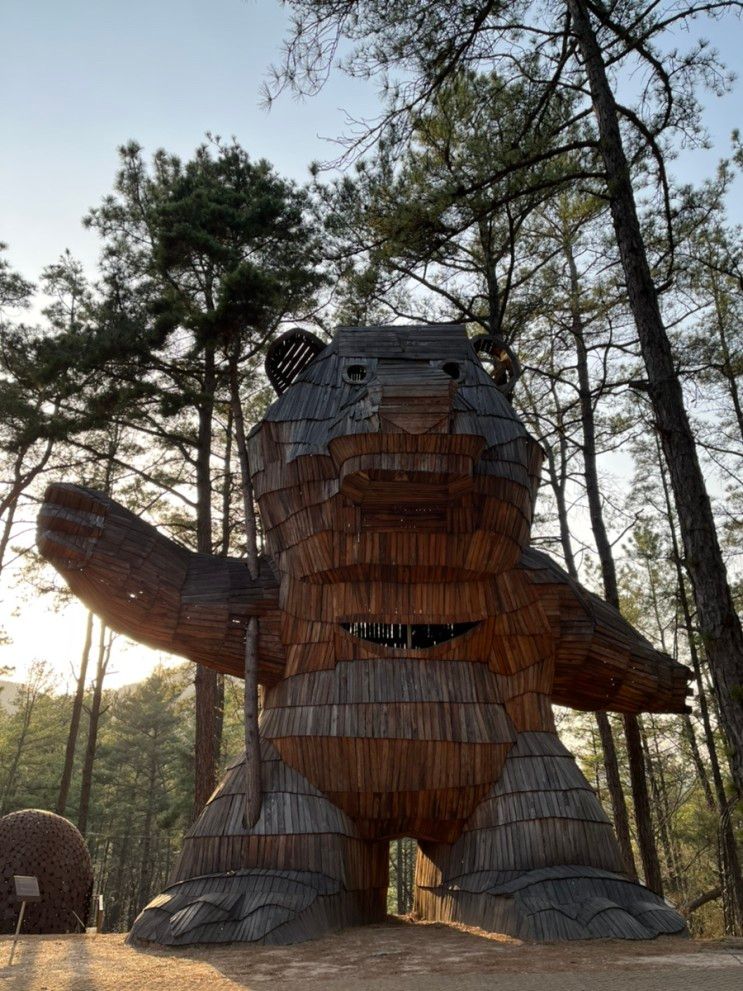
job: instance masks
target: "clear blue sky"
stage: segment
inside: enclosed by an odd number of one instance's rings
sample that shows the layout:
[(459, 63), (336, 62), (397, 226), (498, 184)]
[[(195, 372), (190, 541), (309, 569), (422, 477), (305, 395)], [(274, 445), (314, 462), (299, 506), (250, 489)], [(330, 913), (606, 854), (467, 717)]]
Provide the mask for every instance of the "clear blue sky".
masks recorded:
[(132, 137), (150, 151), (160, 146), (186, 157), (209, 130), (228, 138), (234, 134), (254, 157), (267, 157), (284, 174), (305, 181), (310, 160), (332, 158), (336, 152), (323, 138), (338, 135), (344, 124), (343, 108), (358, 114), (372, 113), (377, 105), (373, 88), (338, 77), (319, 98), (300, 104), (288, 95), (269, 113), (259, 107), (259, 89), (271, 61), (277, 59), (288, 16), (275, 0), (13, 0), (2, 0), (0, 18), (0, 239), (10, 244), (10, 261), (31, 278), (67, 246), (91, 268), (98, 253), (94, 236), (81, 228), (80, 217), (110, 189), (116, 166), (116, 147)]
[[(336, 75), (319, 97), (300, 104), (287, 95), (268, 113), (259, 108), (259, 89), (269, 63), (277, 58), (288, 18), (284, 9), (274, 0), (3, 0), (0, 18), (0, 239), (9, 242), (11, 263), (32, 279), (67, 246), (92, 270), (98, 252), (94, 236), (81, 228), (80, 217), (110, 189), (116, 165), (116, 146), (133, 137), (150, 151), (159, 146), (187, 156), (208, 130), (230, 137), (233, 133), (254, 157), (267, 156), (283, 174), (302, 180), (311, 159), (333, 157), (333, 148), (321, 139), (337, 135), (344, 126), (344, 108), (359, 116), (372, 114), (377, 106), (373, 87)], [(741, 84), (732, 96), (708, 102), (707, 121), (716, 144), (715, 153), (684, 155), (674, 168), (687, 180), (700, 180), (719, 154), (727, 153), (729, 132), (741, 123)], [(743, 40), (741, 23), (729, 17), (724, 23), (700, 29), (720, 48), (732, 69), (740, 63)]]

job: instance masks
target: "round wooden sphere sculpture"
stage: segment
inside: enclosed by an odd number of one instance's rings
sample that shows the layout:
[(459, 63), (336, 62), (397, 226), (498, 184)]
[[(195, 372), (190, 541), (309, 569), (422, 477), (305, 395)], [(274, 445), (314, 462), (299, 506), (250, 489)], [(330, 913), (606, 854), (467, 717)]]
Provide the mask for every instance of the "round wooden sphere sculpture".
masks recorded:
[(81, 834), (70, 820), (51, 812), (35, 809), (25, 809), (0, 817), (0, 932), (14, 932), (20, 906), (15, 896), (13, 875), (32, 875), (38, 877), (41, 901), (27, 904), (21, 932), (39, 934), (62, 933), (80, 931), (80, 921), (86, 920), (93, 879), (91, 858)]

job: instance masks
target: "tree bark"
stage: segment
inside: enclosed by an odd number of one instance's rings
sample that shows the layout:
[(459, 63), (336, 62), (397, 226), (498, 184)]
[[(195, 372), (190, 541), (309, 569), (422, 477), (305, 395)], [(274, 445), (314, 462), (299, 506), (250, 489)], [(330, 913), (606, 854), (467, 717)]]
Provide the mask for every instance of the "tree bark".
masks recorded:
[[(571, 331), (575, 344), (582, 432), (583, 436), (582, 455), (584, 474), (592, 531), (599, 557), (606, 600), (619, 611), (620, 607), (615, 561), (604, 519), (599, 480), (597, 459), (595, 419), (587, 349), (579, 296), (579, 277), (569, 233), (565, 231), (563, 247), (568, 265), (570, 283)], [(604, 752), (604, 761), (615, 826), (626, 870), (630, 877), (637, 877), (637, 872), (633, 854), (625, 796), (621, 781), (611, 726), (606, 713), (597, 713), (596, 717)], [(644, 775), (638, 776), (638, 762), (636, 757), (629, 762), (632, 793), (641, 799), (634, 803), (635, 820), (650, 807)], [(653, 864), (658, 864), (652, 829), (637, 821), (638, 842), (644, 867), (653, 870)], [(628, 720), (633, 720), (635, 716), (625, 716), (625, 735)], [(642, 848), (645, 843), (650, 843), (649, 849)]]
[[(626, 801), (621, 780), (613, 732), (606, 712), (596, 712), (595, 716), (602, 747), (602, 759), (612, 810), (614, 825), (626, 873), (633, 879), (638, 876), (634, 860)], [(553, 383), (551, 390), (556, 413), (558, 436), (559, 465), (555, 450), (543, 437), (539, 439), (546, 452), (550, 482), (556, 501), (561, 545), (567, 570), (572, 579), (578, 580), (578, 572), (572, 545), (565, 494), (567, 475), (567, 455), (565, 433), (563, 426), (563, 412)], [(527, 392), (535, 418), (539, 420), (539, 413), (527, 388)]]
[(229, 556), (231, 532), (231, 525), (230, 514), (233, 477), (232, 468), (233, 422), (232, 408), (230, 404), (225, 431), (225, 445), (223, 461), (222, 500), (222, 534), (220, 554), (225, 557)]
[(623, 718), (631, 776), (631, 782), (636, 823), (645, 885), (653, 891), (662, 896), (663, 886), (655, 839), (653, 835), (650, 804), (638, 717), (626, 713)]
[(691, 718), (687, 713), (681, 716), (683, 733), (686, 738), (699, 781), (705, 795), (705, 803), (710, 810), (715, 810), (715, 802), (707, 771), (701, 756), (695, 730)]
[(729, 800), (725, 790), (707, 699), (700, 658), (698, 653), (689, 600), (687, 594), (665, 469), (660, 449), (658, 459), (672, 549), (672, 554), (676, 571), (678, 593), (697, 690), (697, 698), (712, 775), (719, 819), (717, 842), (725, 932), (730, 935), (740, 935), (743, 931), (743, 883), (735, 833), (732, 826), (731, 813), (735, 803), (735, 795)]
[(75, 752), (84, 699), (86, 678), (93, 633), (93, 613), (89, 611), (87, 617), (85, 637), (70, 724), (66, 749), (64, 766), (55, 810), (57, 814), (64, 815), (73, 771)]
[[(197, 817), (213, 792), (216, 782), (218, 739), (218, 677), (216, 671), (198, 664), (195, 675), (194, 801), (193, 816)], [(208, 341), (204, 349), (204, 374), (198, 412), (198, 439), (196, 465), (197, 473), (197, 551), (204, 554), (212, 555), (212, 513), (211, 504), (212, 490), (211, 471), (212, 427), (216, 381), (215, 345)]]
[(96, 676), (89, 716), (89, 725), (87, 742), (82, 773), (80, 801), (78, 815), (78, 828), (84, 837), (87, 831), (92, 785), (92, 777), (97, 745), (97, 739), (101, 710), (103, 682), (110, 656), (112, 638), (110, 634), (106, 643), (107, 628), (101, 621), (99, 636)]
[(8, 504), (4, 517), (2, 531), (0, 534), (0, 574), (2, 574), (5, 559), (5, 555), (10, 542), (18, 503), (19, 496)]
[(686, 562), (694, 593), (699, 627), (710, 664), (725, 732), (731, 746), (734, 781), (739, 794), (743, 793), (743, 630), (735, 611), (711, 507), (675, 367), (670, 342), (664, 326), (639, 223), (629, 169), (620, 132), (618, 113), (599, 45), (585, 0), (566, 0), (589, 84), (599, 133), (599, 142), (607, 179), (611, 213), (631, 307), (647, 374), (647, 389), (670, 475)]
[[(260, 755), (260, 742), (258, 730), (258, 619), (252, 616), (248, 621), (245, 633), (244, 696), (245, 789), (245, 823), (248, 828), (252, 828), (259, 818), (262, 805), (262, 789)], [(239, 458), (246, 536), (246, 559), (250, 577), (254, 579), (258, 577), (258, 554), (254, 502), (243, 413), (240, 395), (238, 371), (238, 354), (236, 348), (230, 359), (229, 375), (231, 407)]]
[[(23, 462), (29, 449), (27, 445), (22, 447), (16, 454), (13, 466), (13, 479), (0, 501), (0, 517), (5, 516), (2, 532), (0, 536), (0, 573), (2, 573), (6, 552), (10, 542), (15, 516), (20, 498), (22, 494), (36, 477), (44, 470), (52, 453), (54, 442), (54, 438), (49, 438), (37, 463), (29, 469), (23, 470)], [(54, 415), (59, 410), (59, 400), (54, 405)]]
[(145, 792), (147, 796), (147, 803), (143, 831), (142, 851), (136, 901), (137, 911), (141, 910), (149, 899), (148, 897), (152, 873), (151, 853), (152, 839), (152, 825), (154, 816), (156, 784), (158, 769), (157, 746), (157, 737), (149, 742), (150, 748), (150, 757)]
[(676, 898), (685, 901), (686, 897), (684, 881), (677, 854), (677, 849), (670, 825), (670, 814), (663, 770), (658, 751), (656, 726), (652, 724), (655, 755), (655, 762), (651, 753), (647, 735), (643, 726), (640, 727), (641, 742), (645, 759), (646, 771), (655, 810), (657, 826), (667, 870), (669, 885)]
[[(223, 558), (229, 556), (231, 532), (231, 522), (230, 515), (232, 488), (232, 469), (233, 419), (231, 406), (228, 410), (227, 423), (225, 429), (225, 446), (223, 460), (221, 537), (220, 554)], [(224, 725), (225, 686), (224, 674), (218, 673), (216, 681), (215, 740), (215, 758), (217, 766), (221, 764), (222, 754), (221, 748)]]
[(613, 819), (623, 861), (627, 875), (633, 879), (637, 879), (637, 873), (632, 846), (626, 801), (620, 775), (615, 743), (610, 721), (606, 712), (596, 712), (595, 716), (602, 744), (604, 768), (611, 802)]
[[(124, 880), (125, 874), (129, 873), (130, 855), (132, 849), (131, 834), (134, 811), (134, 800), (126, 804), (126, 819), (122, 830), (116, 834), (117, 838), (116, 846), (118, 859), (113, 882), (111, 886), (112, 904), (108, 912), (108, 922), (111, 930), (118, 931), (120, 922), (124, 919), (125, 914), (124, 895)], [(136, 793), (139, 783), (137, 774), (133, 783), (132, 798)]]
[(721, 371), (726, 381), (733, 406), (740, 436), (743, 441), (743, 406), (738, 387), (738, 379), (728, 344), (724, 308), (720, 298), (721, 290), (718, 284), (717, 277), (713, 277), (713, 294), (717, 329), (723, 359)]
[(684, 908), (684, 915), (690, 915), (706, 904), (720, 897), (722, 892), (720, 887), (716, 887), (706, 892), (689, 902)]
[(573, 550), (569, 524), (566, 500), (567, 468), (568, 455), (567, 450), (566, 430), (564, 423), (564, 412), (560, 404), (554, 381), (549, 385), (555, 408), (558, 431), (559, 469), (556, 463), (555, 455), (551, 447), (545, 445), (548, 468), (557, 508), (562, 550), (568, 572), (577, 582), (578, 573)]
[(404, 914), (405, 910), (404, 855), (403, 846), (403, 839), (397, 838), (395, 845), (395, 861), (396, 869), (395, 873), (396, 885), (396, 906), (397, 914)]

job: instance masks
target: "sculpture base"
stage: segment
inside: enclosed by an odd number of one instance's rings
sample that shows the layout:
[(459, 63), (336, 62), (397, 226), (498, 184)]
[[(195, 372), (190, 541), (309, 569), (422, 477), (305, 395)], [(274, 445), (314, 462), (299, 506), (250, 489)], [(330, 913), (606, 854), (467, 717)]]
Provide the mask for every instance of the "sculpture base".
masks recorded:
[(661, 898), (642, 885), (620, 875), (594, 868), (569, 865), (537, 869), (513, 876), (515, 872), (479, 872), (430, 888), (417, 886), (414, 914), (425, 921), (454, 922), (516, 937), (526, 941), (545, 942), (594, 938), (644, 940), (664, 934), (688, 934), (682, 917)]
[(386, 915), (386, 889), (349, 892), (329, 876), (307, 871), (251, 869), (191, 879), (171, 886), (150, 902), (134, 922), (127, 942), (145, 942), (171, 946), (211, 943), (245, 942), (260, 944), (288, 945), (316, 938), (327, 932), (362, 924), (385, 921)]

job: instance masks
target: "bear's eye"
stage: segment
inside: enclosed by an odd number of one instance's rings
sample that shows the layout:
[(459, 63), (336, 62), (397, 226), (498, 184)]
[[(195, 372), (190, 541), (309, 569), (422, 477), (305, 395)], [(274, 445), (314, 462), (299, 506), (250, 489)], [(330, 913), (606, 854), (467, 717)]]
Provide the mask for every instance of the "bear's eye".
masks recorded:
[(366, 365), (358, 363), (347, 365), (343, 374), (346, 381), (353, 383), (357, 383), (365, 381), (367, 377), (367, 369)]

